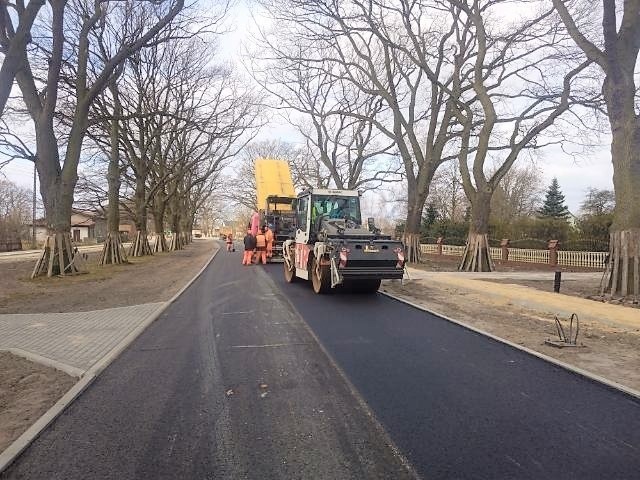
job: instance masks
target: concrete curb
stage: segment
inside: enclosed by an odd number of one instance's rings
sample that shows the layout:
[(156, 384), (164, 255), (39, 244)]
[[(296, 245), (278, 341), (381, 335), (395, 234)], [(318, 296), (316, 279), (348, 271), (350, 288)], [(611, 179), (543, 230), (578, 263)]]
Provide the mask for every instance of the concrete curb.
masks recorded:
[(87, 389), (99, 375), (153, 322), (158, 319), (170, 305), (178, 299), (183, 292), (193, 284), (210, 264), (221, 249), (218, 243), (218, 249), (214, 251), (211, 257), (192, 279), (167, 302), (132, 331), (101, 359), (90, 367), (82, 376), (80, 380), (62, 397), (29, 428), (0, 454), (0, 474), (6, 470), (27, 447), (59, 416), (63, 413), (65, 409)]
[(379, 293), (395, 300), (406, 304), (458, 325), (464, 328), (529, 354), (550, 363), (560, 367), (570, 372), (586, 378), (589, 380), (603, 384), (608, 387), (623, 392), (640, 400), (640, 391), (631, 388), (610, 380), (598, 375), (541, 353), (497, 336), (455, 319), (449, 317), (443, 314), (428, 309), (411, 301), (385, 291), (380, 290)]
[(81, 378), (84, 375), (85, 371), (81, 369), (40, 355), (35, 353), (18, 348), (9, 348), (7, 351), (15, 355), (26, 359), (35, 363), (50, 367), (63, 372), (73, 377)]

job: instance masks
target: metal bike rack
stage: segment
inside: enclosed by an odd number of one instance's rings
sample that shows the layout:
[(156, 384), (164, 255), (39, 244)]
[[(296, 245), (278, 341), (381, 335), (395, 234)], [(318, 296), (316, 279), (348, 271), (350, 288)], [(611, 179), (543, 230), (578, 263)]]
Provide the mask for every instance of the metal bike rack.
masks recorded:
[[(555, 324), (559, 339), (557, 340), (547, 339), (544, 343), (558, 348), (573, 347), (583, 347), (584, 345), (577, 343), (580, 328), (579, 323), (579, 319), (576, 313), (573, 313), (569, 320), (569, 330), (567, 335), (557, 315), (555, 317)], [(574, 320), (575, 322), (575, 331), (574, 328)]]

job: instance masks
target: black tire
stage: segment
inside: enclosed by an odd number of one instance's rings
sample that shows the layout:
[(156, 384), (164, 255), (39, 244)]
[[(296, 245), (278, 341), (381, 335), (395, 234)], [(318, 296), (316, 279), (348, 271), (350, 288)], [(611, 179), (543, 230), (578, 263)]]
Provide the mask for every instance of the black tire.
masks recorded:
[(285, 281), (288, 283), (292, 283), (297, 281), (297, 278), (295, 272), (295, 266), (292, 265), (292, 269), (288, 269), (287, 262), (283, 262), (284, 268), (284, 273)]
[(316, 268), (316, 260), (314, 259), (311, 263), (311, 281), (313, 289), (316, 294), (324, 294), (329, 292), (331, 287), (330, 270), (330, 266), (320, 266), (319, 273), (319, 277)]

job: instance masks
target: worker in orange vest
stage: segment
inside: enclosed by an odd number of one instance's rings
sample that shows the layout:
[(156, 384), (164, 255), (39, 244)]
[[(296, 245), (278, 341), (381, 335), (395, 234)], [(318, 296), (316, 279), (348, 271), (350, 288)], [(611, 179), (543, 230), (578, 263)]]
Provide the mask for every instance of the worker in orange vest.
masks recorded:
[(273, 254), (273, 246), (274, 236), (273, 232), (269, 227), (267, 224), (265, 227), (266, 249), (266, 255), (268, 259), (271, 259)]
[(263, 265), (266, 264), (266, 253), (267, 243), (265, 233), (265, 226), (260, 230), (259, 230), (255, 238), (256, 240), (256, 263), (262, 262)]

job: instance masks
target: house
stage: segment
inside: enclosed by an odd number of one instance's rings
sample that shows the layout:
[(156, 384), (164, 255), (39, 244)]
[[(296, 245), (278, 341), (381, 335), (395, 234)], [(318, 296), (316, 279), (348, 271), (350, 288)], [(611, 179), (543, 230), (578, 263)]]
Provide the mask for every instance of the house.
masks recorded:
[(74, 242), (81, 243), (79, 242), (88, 243), (93, 239), (95, 239), (95, 228), (96, 224), (94, 218), (91, 214), (84, 212), (74, 212), (71, 216), (71, 235)]
[[(103, 241), (106, 235), (106, 221), (103, 216), (98, 213), (74, 210), (71, 216), (71, 223), (70, 234), (75, 243), (97, 243), (98, 240)], [(43, 245), (48, 235), (46, 219), (42, 218), (36, 220), (36, 244)], [(27, 229), (31, 234), (33, 226), (29, 224)]]

